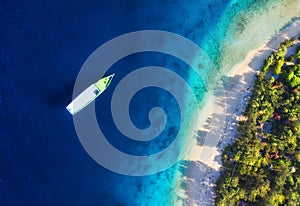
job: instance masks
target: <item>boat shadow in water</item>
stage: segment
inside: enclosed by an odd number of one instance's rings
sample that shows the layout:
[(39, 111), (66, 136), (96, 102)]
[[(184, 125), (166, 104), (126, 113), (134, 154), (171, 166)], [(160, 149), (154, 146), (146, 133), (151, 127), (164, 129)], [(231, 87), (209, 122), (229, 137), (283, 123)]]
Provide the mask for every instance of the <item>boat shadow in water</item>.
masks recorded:
[(72, 82), (70, 82), (61, 87), (57, 88), (59, 89), (54, 89), (50, 91), (46, 92), (44, 92), (41, 96), (42, 100), (47, 104), (52, 107), (56, 108), (60, 108), (61, 107), (65, 108), (72, 98), (74, 83)]

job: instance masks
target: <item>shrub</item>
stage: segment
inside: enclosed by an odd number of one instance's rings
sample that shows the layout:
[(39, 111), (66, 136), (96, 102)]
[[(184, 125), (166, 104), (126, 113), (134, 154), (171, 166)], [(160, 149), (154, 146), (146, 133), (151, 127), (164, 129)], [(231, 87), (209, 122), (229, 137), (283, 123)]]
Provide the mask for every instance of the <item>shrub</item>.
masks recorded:
[(294, 55), (292, 55), (286, 58), (286, 62), (294, 62)]
[(282, 57), (280, 57), (276, 63), (273, 71), (275, 75), (276, 73), (276, 75), (279, 74), (280, 74), (282, 66), (284, 65), (284, 58)]

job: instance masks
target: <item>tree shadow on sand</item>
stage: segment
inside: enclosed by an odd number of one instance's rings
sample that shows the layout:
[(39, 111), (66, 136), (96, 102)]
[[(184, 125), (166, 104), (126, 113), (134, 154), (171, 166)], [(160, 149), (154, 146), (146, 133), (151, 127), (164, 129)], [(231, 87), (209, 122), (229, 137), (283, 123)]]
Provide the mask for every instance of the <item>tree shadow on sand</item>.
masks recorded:
[(203, 163), (199, 161), (192, 161), (182, 160), (179, 164), (179, 170), (184, 179), (179, 186), (181, 190), (185, 191), (185, 197), (178, 197), (178, 200), (184, 203), (183, 205), (214, 205), (214, 199), (215, 195), (214, 190), (214, 184), (211, 184), (211, 180), (215, 175), (219, 175), (217, 171)]
[[(263, 61), (270, 55), (273, 50), (277, 48), (278, 44), (288, 38), (288, 36), (284, 35), (279, 38), (272, 38), (267, 44), (267, 46), (259, 51), (255, 51), (255, 56), (249, 56), (246, 58), (250, 58), (247, 66), (252, 68), (240, 75), (236, 75), (232, 77), (225, 76), (221, 77), (224, 89), (224, 92), (214, 92), (213, 95), (217, 97), (216, 104), (224, 108), (226, 110), (223, 114), (213, 111), (213, 113), (206, 121), (203, 127), (195, 133), (196, 146), (205, 147), (218, 152), (210, 152), (211, 156), (217, 163), (221, 163), (221, 155), (225, 147), (234, 141), (238, 134), (236, 130), (238, 121), (239, 121), (238, 117), (242, 115), (250, 98), (253, 83), (255, 76), (261, 69)], [(221, 173), (219, 172), (210, 161), (196, 161), (186, 160), (180, 162), (180, 171), (183, 180), (180, 187), (184, 192), (184, 194), (177, 198), (186, 205), (213, 205), (215, 195), (214, 184)], [(223, 124), (225, 128), (220, 128)]]
[(224, 108), (223, 113), (214, 112), (209, 118), (208, 117), (200, 130), (195, 131), (194, 136), (196, 141), (196, 145), (207, 148), (206, 151), (201, 153), (199, 159), (200, 161), (195, 161), (185, 160), (180, 162), (179, 170), (182, 176), (182, 179), (180, 189), (184, 191), (184, 195), (177, 197), (179, 201), (184, 202), (184, 205), (213, 205), (215, 196), (216, 196), (214, 189), (216, 181), (220, 174), (220, 170), (215, 167), (210, 165), (209, 161), (204, 161), (211, 158), (215, 162), (221, 165), (221, 155), (225, 147), (233, 142), (237, 134), (236, 128), (238, 121), (237, 117), (241, 115), (245, 109), (246, 104), (250, 97), (252, 88), (250, 86), (254, 79), (257, 72), (254, 70), (242, 75), (236, 75), (232, 77), (223, 77), (222, 80), (224, 87), (224, 92), (221, 96), (217, 96), (219, 94), (214, 94), (217, 98), (215, 104), (216, 104)]

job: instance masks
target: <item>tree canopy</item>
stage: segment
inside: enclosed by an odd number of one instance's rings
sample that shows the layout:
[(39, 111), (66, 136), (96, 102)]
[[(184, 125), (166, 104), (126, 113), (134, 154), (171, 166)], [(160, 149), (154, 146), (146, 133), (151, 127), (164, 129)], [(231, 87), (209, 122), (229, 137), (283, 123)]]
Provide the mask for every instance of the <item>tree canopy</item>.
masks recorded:
[(238, 134), (234, 143), (226, 147), (222, 155), (223, 167), (222, 174), (217, 182), (216, 190), (217, 194), (216, 205), (223, 206), (243, 204), (250, 205), (268, 205), (272, 206), (281, 205), (300, 205), (300, 94), (300, 45), (297, 49), (295, 55), (297, 62), (294, 63), (294, 58), (285, 58), (287, 49), (299, 41), (298, 39), (292, 38), (280, 44), (277, 51), (272, 53), (264, 62), (261, 72), (257, 75), (251, 97), (245, 110), (243, 115), (247, 117), (245, 121), (239, 122), (238, 130)]

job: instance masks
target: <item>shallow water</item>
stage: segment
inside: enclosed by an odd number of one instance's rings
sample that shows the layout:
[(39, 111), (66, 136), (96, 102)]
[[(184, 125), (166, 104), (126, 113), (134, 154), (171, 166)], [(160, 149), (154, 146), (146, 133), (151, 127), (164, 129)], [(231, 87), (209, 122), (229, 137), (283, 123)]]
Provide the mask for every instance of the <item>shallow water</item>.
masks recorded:
[[(234, 65), (243, 60), (249, 51), (261, 45), (295, 17), (300, 17), (297, 1), (289, 0), (251, 1), (223, 0), (197, 1), (182, 1), (176, 5), (171, 1), (91, 1), (87, 3), (83, 1), (56, 1), (51, 2), (35, 1), (26, 1), (26, 4), (16, 1), (4, 2), (0, 7), (0, 109), (1, 113), (0, 118), (0, 205), (167, 205), (173, 205), (174, 187), (177, 175), (177, 165), (157, 174), (141, 177), (131, 177), (114, 173), (100, 166), (89, 157), (78, 140), (71, 117), (64, 108), (71, 99), (73, 86), (77, 75), (83, 63), (96, 48), (112, 38), (128, 32), (147, 29), (164, 30), (182, 35), (198, 44), (208, 56), (217, 69), (226, 74)], [(118, 73), (112, 85), (96, 104), (98, 118), (108, 120), (100, 126), (108, 133), (109, 141), (120, 150), (130, 153), (142, 155), (155, 153), (167, 147), (178, 130), (179, 110), (177, 103), (168, 93), (160, 90), (145, 89), (136, 95), (132, 102), (132, 120), (139, 127), (143, 128), (149, 126), (148, 115), (149, 107), (158, 106), (165, 108), (170, 120), (166, 128), (157, 140), (141, 144), (131, 141), (120, 134), (114, 125), (109, 109), (103, 111), (102, 108), (109, 108), (111, 95), (118, 82), (128, 73), (142, 66), (154, 65), (165, 66), (183, 76), (194, 89), (199, 102), (205, 102), (206, 85), (193, 75), (192, 70), (179, 60), (170, 56), (150, 53), (131, 55), (113, 66), (109, 71)], [(195, 64), (202, 63), (205, 72), (211, 72), (200, 59), (195, 59)]]

